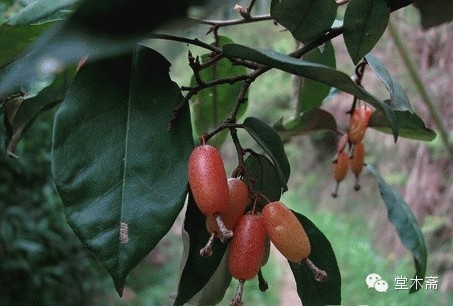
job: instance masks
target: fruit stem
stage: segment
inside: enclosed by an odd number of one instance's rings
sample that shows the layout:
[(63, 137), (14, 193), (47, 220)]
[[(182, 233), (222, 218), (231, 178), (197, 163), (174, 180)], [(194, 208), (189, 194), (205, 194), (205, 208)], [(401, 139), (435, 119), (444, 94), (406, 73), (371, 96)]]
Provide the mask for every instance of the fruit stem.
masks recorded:
[(323, 270), (319, 269), (310, 259), (307, 258), (302, 261), (302, 262), (313, 274), (316, 281), (321, 282), (323, 282), (327, 280), (327, 273)]
[(268, 287), (269, 289), (268, 283), (264, 278), (261, 268), (258, 273), (259, 287), (260, 291), (263, 292), (267, 291)]
[(242, 296), (245, 280), (241, 279), (240, 281), (239, 279), (239, 284), (238, 284), (234, 298), (231, 301), (230, 306), (243, 306), (244, 304), (244, 302), (242, 300)]
[(201, 249), (200, 250), (200, 255), (203, 257), (208, 257), (212, 255), (213, 253), (213, 245), (215, 237), (215, 233), (212, 233), (206, 245)]
[(215, 213), (217, 214), (214, 214), (219, 230), (219, 238), (222, 243), (225, 243), (229, 241), (233, 236), (233, 232), (226, 227), (220, 215), (221, 214)]

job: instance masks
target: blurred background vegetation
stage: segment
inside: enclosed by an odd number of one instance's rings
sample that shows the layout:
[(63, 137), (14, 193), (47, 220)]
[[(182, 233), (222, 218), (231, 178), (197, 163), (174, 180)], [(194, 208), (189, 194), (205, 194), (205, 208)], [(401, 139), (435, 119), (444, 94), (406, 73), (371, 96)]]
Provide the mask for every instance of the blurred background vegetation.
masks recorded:
[[(399, 276), (412, 277), (414, 272), (411, 255), (400, 243), (393, 227), (387, 220), (387, 213), (374, 180), (363, 172), (361, 191), (353, 191), (353, 177), (349, 176), (341, 185), (338, 199), (330, 197), (334, 184), (331, 176), (331, 162), (334, 154), (336, 137), (328, 133), (296, 136), (284, 145), (292, 166), (289, 190), (281, 199), (290, 207), (306, 215), (322, 230), (333, 245), (342, 275), (343, 305), (447, 305), (453, 303), (453, 206), (452, 161), (438, 137), (430, 143), (401, 139), (395, 144), (391, 136), (370, 129), (365, 139), (367, 163), (375, 165), (390, 184), (398, 189), (412, 209), (422, 227), (428, 249), (428, 276), (438, 277), (438, 289), (424, 290), (409, 296), (408, 290), (395, 290), (394, 279)], [(182, 247), (180, 234), (183, 212), (168, 235), (129, 275), (122, 299), (118, 297), (109, 276), (92, 255), (86, 250), (66, 223), (61, 204), (50, 175), (50, 147), (54, 106), (33, 122), (16, 150), (20, 159), (11, 159), (0, 153), (0, 305), (172, 305), (171, 293), (176, 291)], [(452, 31), (453, 24), (445, 24), (427, 31), (420, 29), (418, 11), (410, 6), (393, 14), (391, 18), (406, 46), (427, 91), (432, 96), (452, 139), (453, 120)], [(273, 124), (283, 117), (289, 119), (294, 109), (291, 75), (273, 70), (258, 79), (251, 88), (246, 116), (252, 115)], [(262, 270), (271, 290), (260, 292), (254, 279), (246, 283), (244, 297), (246, 305), (301, 306), (286, 261), (276, 252), (272, 252), (270, 261)], [(394, 43), (394, 36), (386, 33), (373, 51), (402, 84), (417, 114), (433, 129), (437, 128), (420, 96)], [(231, 37), (235, 42), (268, 48), (284, 53), (290, 52), (296, 46), (292, 36), (270, 21), (240, 28), (222, 28), (220, 34)], [(187, 46), (179, 43), (152, 43), (170, 55), (172, 77), (180, 86), (189, 84), (192, 75), (187, 63)], [(328, 98), (323, 107), (332, 112), (345, 128), (351, 96), (338, 94)], [(334, 40), (338, 70), (353, 74), (353, 67), (340, 37)], [(377, 273), (390, 284), (386, 294), (366, 287), (365, 277), (371, 273)], [(385, 92), (377, 79), (365, 71), (364, 87), (383, 96)], [(234, 146), (227, 140), (222, 148), (230, 174), (234, 166)], [(225, 305), (233, 295), (237, 284), (234, 280), (225, 296)], [(226, 13), (219, 8), (218, 18), (236, 18), (232, 10)], [(5, 144), (5, 131), (1, 123), (0, 142)], [(195, 30), (194, 35), (202, 37), (208, 28)], [(254, 146), (250, 139), (243, 137), (243, 144)], [(193, 53), (204, 51), (189, 47)], [(257, 5), (257, 11), (267, 9)]]

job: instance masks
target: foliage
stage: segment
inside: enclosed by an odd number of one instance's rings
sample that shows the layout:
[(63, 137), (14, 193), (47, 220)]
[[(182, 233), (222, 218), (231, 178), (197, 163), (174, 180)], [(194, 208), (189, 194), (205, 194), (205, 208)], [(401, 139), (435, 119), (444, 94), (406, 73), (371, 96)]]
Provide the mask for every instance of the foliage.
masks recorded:
[[(204, 19), (218, 6), (214, 1), (164, 1), (157, 9), (147, 10), (140, 1), (54, 1), (39, 0), (8, 16), (3, 8), (0, 42), (9, 47), (0, 53), (0, 93), (7, 138), (6, 152), (11, 158), (19, 155), (16, 149), (22, 135), (33, 120), (49, 107), (58, 104), (52, 139), (52, 175), (62, 201), (67, 221), (81, 241), (110, 273), (117, 291), (121, 295), (129, 273), (158, 243), (169, 230), (186, 203), (184, 230), (184, 253), (175, 305), (187, 303), (214, 304), (221, 301), (231, 281), (223, 259), (227, 244), (218, 242), (213, 257), (203, 259), (198, 253), (210, 236), (205, 230), (204, 217), (196, 207), (187, 185), (187, 162), (198, 136), (203, 143), (224, 132), (223, 137), (215, 139), (215, 146), (233, 145), (237, 151), (238, 165), (231, 175), (244, 177), (261, 207), (270, 199), (277, 201), (286, 190), (291, 171), (282, 139), (289, 140), (296, 135), (326, 131), (342, 134), (333, 115), (320, 108), (332, 88), (352, 95), (351, 112), (360, 103), (371, 105), (375, 111), (368, 126), (392, 135), (395, 143), (400, 136), (428, 142), (436, 136), (415, 113), (398, 82), (371, 52), (385, 30), (391, 12), (409, 5), (411, 1), (361, 0), (345, 1), (346, 11), (342, 20), (336, 20), (339, 5), (333, 1), (271, 1), (267, 16), (255, 16), (251, 14), (255, 1), (247, 8), (235, 6), (240, 19), (193, 21), (191, 14)], [(248, 104), (248, 94), (255, 80), (272, 69), (278, 69), (308, 82), (300, 82), (297, 107), (291, 121), (271, 124), (253, 116), (242, 119)], [(341, 304), (341, 279), (334, 252), (325, 236), (311, 221), (295, 211), (315, 246), (309, 259), (332, 275), (327, 283), (304, 287), (311, 278), (301, 265), (291, 265), (301, 299), (306, 305)], [(424, 278), (427, 258), (423, 237), (412, 213), (401, 198), (374, 169), (383, 199), (389, 210), (389, 220), (397, 227), (399, 236), (415, 258), (415, 275)], [(234, 41), (217, 33), (224, 26), (245, 27), (248, 23), (270, 21), (286, 28), (297, 41), (304, 44), (289, 54)], [(187, 67), (193, 69), (190, 84), (177, 84), (170, 78), (170, 58), (151, 47), (153, 41), (172, 41), (190, 45)], [(356, 65), (355, 78), (335, 68), (334, 51), (329, 40), (342, 34), (351, 60)], [(390, 94), (389, 101), (376, 97), (362, 86), (363, 68), (369, 65)], [(438, 19), (430, 15), (424, 19), (430, 7), (420, 6), (423, 26), (427, 27), (451, 20), (443, 15)], [(186, 30), (209, 26), (209, 39), (187, 38)], [(260, 150), (243, 147), (237, 135), (245, 131)], [(321, 94), (310, 94), (310, 86), (323, 89)], [(319, 295), (318, 286), (333, 289)]]

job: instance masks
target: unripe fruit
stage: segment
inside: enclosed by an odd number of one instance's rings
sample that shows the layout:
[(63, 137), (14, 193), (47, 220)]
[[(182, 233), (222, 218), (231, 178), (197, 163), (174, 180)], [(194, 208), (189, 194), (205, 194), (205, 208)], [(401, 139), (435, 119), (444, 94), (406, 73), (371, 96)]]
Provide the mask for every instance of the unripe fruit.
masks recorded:
[[(242, 216), (249, 201), (249, 190), (247, 185), (243, 181), (238, 178), (229, 178), (227, 182), (229, 190), (229, 201), (228, 208), (224, 211), (220, 213), (223, 222), (227, 229), (233, 230), (239, 218)], [(219, 229), (214, 215), (207, 215), (206, 220), (206, 227), (209, 233), (213, 233), (218, 235)]]
[(261, 214), (245, 214), (239, 219), (235, 229), (235, 233), (229, 245), (228, 258), (228, 265), (231, 276), (239, 280), (249, 280), (255, 277), (259, 273), (265, 252), (265, 245), (266, 233)]
[(298, 264), (308, 257), (311, 251), (311, 244), (302, 225), (299, 221), (294, 213), (282, 203), (277, 201), (266, 204), (262, 210), (262, 214), (265, 228), (270, 240), (279, 251), (285, 257), (290, 261)]
[(205, 144), (197, 147), (193, 150), (189, 158), (188, 165), (188, 178), (190, 187), (195, 201), (199, 209), (204, 215), (208, 215), (222, 212), (227, 209), (229, 201), (229, 194), (227, 178), (222, 157), (215, 147)]
[(368, 126), (370, 117), (372, 112), (368, 106), (365, 105), (360, 107), (355, 108), (350, 118), (349, 124), (348, 135), (349, 142), (355, 144), (361, 142), (363, 139)]
[(334, 162), (333, 167), (333, 174), (335, 181), (340, 182), (344, 180), (347, 174), (347, 173), (349, 166), (349, 158), (346, 152), (342, 151), (340, 153), (339, 151), (337, 158)]

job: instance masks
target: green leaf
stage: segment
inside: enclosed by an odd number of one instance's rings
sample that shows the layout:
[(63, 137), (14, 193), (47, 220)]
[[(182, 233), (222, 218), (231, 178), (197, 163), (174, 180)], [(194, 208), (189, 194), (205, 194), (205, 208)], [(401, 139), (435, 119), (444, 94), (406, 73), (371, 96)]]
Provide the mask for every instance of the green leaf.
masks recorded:
[[(211, 278), (215, 273), (218, 268), (227, 249), (227, 244), (221, 243), (219, 239), (215, 239), (212, 256), (206, 257), (200, 256), (200, 249), (204, 247), (211, 236), (206, 229), (205, 216), (199, 210), (193, 198), (190, 192), (186, 210), (184, 224), (184, 236), (189, 235), (189, 243), (185, 236), (184, 251), (183, 267), (178, 286), (178, 290), (174, 306), (181, 306), (190, 300), (207, 285)], [(225, 276), (225, 274), (220, 273), (223, 277), (223, 281), (218, 285), (223, 288), (225, 284), (231, 282), (231, 277)]]
[(369, 52), (372, 50), (385, 31), (390, 17), (390, 10), (387, 0), (350, 0), (347, 6), (344, 17), (344, 30), (343, 35), (345, 44), (352, 61), (356, 64)]
[[(308, 111), (321, 106), (326, 97), (329, 95), (331, 87), (323, 83), (309, 79), (301, 79), (301, 87), (299, 93), (299, 110), (302, 112)], [(335, 51), (331, 41), (327, 41), (321, 48), (316, 48), (304, 55), (303, 59), (307, 61), (324, 65), (335, 69), (336, 67)]]
[(323, 35), (325, 33), (330, 29), (335, 19), (337, 11), (337, 5), (334, 1), (326, 0), (272, 0), (270, 12), (272, 17), (279, 23), (289, 30), (296, 39), (303, 43), (308, 43)]
[(49, 16), (58, 11), (63, 9), (68, 8), (77, 3), (81, 0), (38, 0), (32, 2), (19, 11), (17, 14), (8, 19), (7, 23), (12, 26), (22, 25), (26, 25), (37, 22)]
[[(0, 48), (0, 67), (3, 67), (17, 59), (21, 53), (43, 33), (47, 29), (55, 23), (53, 22), (49, 22), (36, 25), (32, 25), (12, 26), (5, 24), (0, 25), (0, 44), (3, 48)], [(1, 81), (4, 77), (1, 77), (0, 80)]]
[(290, 174), (290, 165), (285, 152), (283, 144), (279, 135), (276, 130), (266, 123), (255, 117), (248, 117), (243, 121), (243, 126), (252, 137), (263, 149), (270, 157), (275, 165), (280, 179), (280, 185), (283, 189), (283, 192), (287, 190), (287, 184)]
[(341, 305), (341, 277), (335, 254), (329, 241), (325, 235), (305, 216), (297, 212), (293, 211), (296, 216), (304, 228), (310, 241), (311, 247), (311, 252), (309, 258), (317, 267), (323, 270), (327, 273), (327, 280), (324, 282), (317, 282), (314, 278), (313, 274), (304, 264), (288, 262), (295, 278), (298, 293), (304, 306), (337, 305)]
[(271, 50), (256, 48), (251, 48), (246, 46), (234, 44), (226, 44), (223, 49), (225, 56), (234, 57), (252, 61), (285, 71), (289, 73), (297, 75), (320, 82), (356, 96), (357, 98), (365, 101), (384, 112), (386, 117), (390, 124), (395, 141), (397, 140), (398, 134), (398, 127), (395, 116), (392, 109), (385, 103), (377, 99), (367, 91), (354, 83), (348, 75), (335, 69), (319, 64), (305, 61), (275, 52)]
[[(65, 93), (74, 77), (75, 69), (72, 69), (58, 75), (55, 81), (49, 86), (45, 88), (36, 96), (28, 97), (30, 96), (21, 97), (5, 102), (4, 106), (5, 110), (5, 122), (7, 126), (7, 132), (9, 140), (7, 148), (7, 155), (16, 157), (14, 153), (17, 144), (33, 119), (43, 111), (50, 108), (63, 100)], [(18, 101), (20, 103), (14, 103), (14, 101)]]
[(337, 130), (337, 124), (334, 116), (328, 112), (322, 109), (316, 108), (310, 111), (309, 111), (302, 114), (298, 117), (293, 118), (287, 122), (283, 122), (283, 118), (273, 126), (275, 130), (279, 133), (281, 138), (285, 141), (290, 139), (291, 137), (300, 135), (304, 135), (317, 132), (326, 130), (335, 131)]
[(365, 56), (365, 58), (368, 64), (378, 77), (384, 84), (390, 94), (390, 98), (391, 102), (390, 105), (393, 109), (401, 111), (407, 111), (413, 112), (412, 107), (401, 85), (388, 71), (382, 62), (376, 57), (370, 53)]
[(133, 56), (126, 55), (113, 59), (85, 64), (77, 74), (56, 116), (52, 149), (52, 173), (62, 200), (67, 221), (86, 247), (91, 250), (111, 274), (117, 290), (121, 294), (126, 276), (156, 245), (171, 227), (183, 206), (187, 191), (187, 162), (193, 147), (193, 143), (188, 106), (178, 113), (171, 130), (166, 130), (172, 109), (182, 100), (180, 89), (169, 77), (169, 62), (154, 50), (139, 47)]
[(421, 24), (424, 29), (428, 29), (433, 27), (440, 26), (441, 24), (449, 22), (453, 20), (453, 2), (450, 0), (414, 0), (414, 5), (419, 11), (421, 18)]
[[(436, 137), (436, 133), (432, 130), (426, 127), (422, 119), (415, 114), (408, 111), (395, 111), (395, 115), (397, 120), (399, 133), (401, 137), (425, 141), (431, 141)], [(391, 134), (391, 129), (384, 115), (380, 112), (375, 111), (370, 118), (369, 127), (377, 130), (382, 132)]]
[[(244, 176), (244, 180), (248, 185), (252, 184), (254, 190), (259, 193), (263, 195), (271, 201), (276, 201), (280, 199), (282, 193), (282, 189), (279, 175), (276, 167), (265, 155), (259, 154), (251, 154), (246, 158), (245, 163), (247, 171), (246, 175)], [(264, 199), (259, 199), (260, 203), (264, 204), (268, 202)]]
[[(367, 165), (367, 170), (376, 177), (381, 196), (387, 208), (388, 216), (389, 221), (394, 225), (401, 241), (411, 252), (413, 257), (416, 270), (414, 278), (416, 277), (421, 278), (421, 283), (423, 283), (427, 266), (427, 251), (423, 235), (415, 217), (410, 208), (401, 195), (385, 182), (385, 181), (376, 168), (370, 165)], [(412, 286), (409, 293), (413, 293), (423, 287)]]
[[(120, 55), (133, 52), (138, 42), (148, 37), (164, 24), (168, 26), (174, 21), (179, 21), (186, 16), (187, 6), (187, 1), (171, 0), (162, 2), (158, 10), (149, 10), (141, 0), (97, 1), (85, 0), (80, 2), (72, 15), (66, 20), (53, 26), (43, 33), (27, 50), (26, 54), (3, 70), (0, 82), (0, 97), (6, 96), (19, 90), (23, 87), (36, 82), (66, 68), (70, 65), (76, 64), (87, 55), (92, 61)], [(127, 20), (127, 22), (118, 22), (122, 20)]]
[[(227, 118), (236, 102), (242, 86), (241, 82), (237, 82), (232, 84), (224, 84), (217, 86), (211, 86), (198, 92), (191, 100), (191, 107), (193, 127), (195, 133), (194, 138), (197, 139), (203, 134), (215, 128)], [(205, 82), (209, 82), (218, 79), (224, 79), (247, 74), (247, 69), (243, 66), (237, 65), (233, 65), (232, 62), (225, 58), (208, 67), (199, 72), (201, 79)], [(210, 144), (219, 147), (228, 135), (228, 130), (224, 131), (210, 139)], [(239, 110), (236, 119), (240, 119), (244, 114), (248, 105), (247, 103), (243, 103)], [(219, 45), (222, 46), (227, 43), (231, 43), (232, 40), (223, 36), (219, 36)], [(201, 56), (202, 63), (210, 59), (210, 53)], [(198, 85), (194, 76), (191, 78), (191, 86)], [(244, 96), (247, 100), (248, 93)]]

